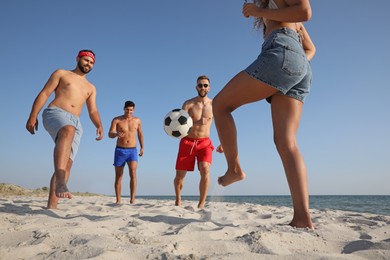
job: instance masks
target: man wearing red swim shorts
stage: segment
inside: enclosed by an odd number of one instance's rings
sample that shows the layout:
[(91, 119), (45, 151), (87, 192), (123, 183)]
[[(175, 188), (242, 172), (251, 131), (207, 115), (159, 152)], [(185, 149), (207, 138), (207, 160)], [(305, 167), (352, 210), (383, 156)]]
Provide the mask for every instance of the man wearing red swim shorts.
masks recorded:
[[(209, 137), (210, 135), (210, 129), (213, 117), (212, 108), (212, 100), (207, 95), (210, 89), (210, 79), (206, 76), (203, 75), (198, 77), (196, 88), (199, 95), (186, 101), (185, 101), (182, 107), (183, 110), (187, 111), (193, 120), (193, 126), (188, 135), (181, 139), (176, 164), (176, 176), (174, 180), (174, 185), (176, 197), (175, 205), (180, 207), (181, 201), (181, 193), (187, 171), (194, 171), (195, 162), (196, 160), (201, 177), (199, 187), (200, 196), (198, 208), (204, 208), (210, 182), (209, 174), (212, 161), (212, 154), (214, 147)], [(222, 152), (222, 146), (217, 147), (217, 152)]]

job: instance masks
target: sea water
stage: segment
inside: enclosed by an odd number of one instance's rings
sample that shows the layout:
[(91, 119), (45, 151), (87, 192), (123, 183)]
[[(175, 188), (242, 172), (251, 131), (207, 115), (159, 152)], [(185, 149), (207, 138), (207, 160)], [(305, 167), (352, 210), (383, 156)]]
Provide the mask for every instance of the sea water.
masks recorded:
[[(329, 210), (339, 210), (386, 215), (390, 215), (390, 195), (312, 195), (310, 198), (310, 209)], [(214, 202), (248, 203), (272, 206), (281, 206), (292, 207), (291, 197), (286, 195), (282, 195), (278, 196), (208, 196), (207, 202)], [(137, 196), (137, 198), (164, 200), (175, 200), (175, 196)], [(200, 196), (182, 196), (182, 200), (198, 201)]]

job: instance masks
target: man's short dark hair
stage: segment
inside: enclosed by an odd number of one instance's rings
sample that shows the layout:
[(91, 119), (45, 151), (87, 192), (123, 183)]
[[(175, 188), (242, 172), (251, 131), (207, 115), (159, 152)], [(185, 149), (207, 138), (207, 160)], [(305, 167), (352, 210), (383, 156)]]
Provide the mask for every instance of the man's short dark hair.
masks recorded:
[(210, 83), (210, 79), (205, 75), (202, 75), (197, 78), (197, 82), (200, 80), (204, 79), (209, 81)]
[(135, 103), (132, 101), (126, 101), (124, 107), (124, 108), (129, 107), (135, 107)]

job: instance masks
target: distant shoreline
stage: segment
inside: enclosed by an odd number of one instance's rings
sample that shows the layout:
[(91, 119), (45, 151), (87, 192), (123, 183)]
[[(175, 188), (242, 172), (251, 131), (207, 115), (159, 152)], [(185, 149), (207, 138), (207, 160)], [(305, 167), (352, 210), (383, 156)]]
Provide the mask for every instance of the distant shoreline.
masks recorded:
[[(368, 213), (390, 216), (390, 195), (310, 195), (310, 209), (327, 210), (340, 210), (353, 212)], [(291, 198), (289, 195), (254, 195), (246, 196), (242, 195), (234, 196), (230, 195), (222, 196), (215, 196), (211, 195), (205, 200), (209, 203), (216, 202), (245, 203), (249, 203), (267, 206), (277, 206), (292, 207)], [(175, 196), (137, 196), (138, 198), (151, 199), (174, 200)], [(197, 201), (200, 198), (197, 196), (182, 196), (183, 200)]]
[[(310, 195), (310, 209), (327, 210), (340, 210), (353, 212), (368, 213), (390, 216), (390, 195)], [(267, 206), (277, 206), (292, 207), (290, 195), (226, 195), (222, 196), (218, 195), (209, 195), (207, 199), (207, 203), (218, 202), (241, 203), (249, 203)], [(45, 187), (34, 189), (32, 190), (13, 184), (0, 183), (0, 195), (3, 196), (19, 196), (31, 195), (40, 197), (48, 196), (49, 188)], [(136, 199), (167, 200), (174, 200), (176, 196), (170, 195), (141, 195), (136, 197)], [(78, 196), (97, 196), (116, 197), (113, 195), (109, 195), (85, 192), (72, 192), (73, 195)], [(195, 201), (199, 200), (198, 195), (183, 195), (182, 200)], [(122, 198), (129, 198), (129, 195), (123, 195)]]

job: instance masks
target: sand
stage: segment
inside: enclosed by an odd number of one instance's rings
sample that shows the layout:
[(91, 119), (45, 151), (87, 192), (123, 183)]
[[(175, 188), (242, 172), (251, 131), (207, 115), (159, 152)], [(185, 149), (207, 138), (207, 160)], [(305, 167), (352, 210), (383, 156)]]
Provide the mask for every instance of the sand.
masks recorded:
[(64, 199), (60, 201), (58, 210), (46, 210), (46, 190), (40, 188), (39, 192), (25, 191), (15, 196), (15, 191), (5, 190), (0, 187), (0, 259), (172, 259), (321, 259), (390, 259), (390, 216), (334, 210), (311, 210), (316, 230), (299, 229), (288, 226), (292, 213), (291, 208), (267, 206), (245, 203), (207, 202), (205, 209), (196, 209), (197, 202), (184, 200), (181, 207), (174, 206), (174, 201), (162, 200), (136, 199), (136, 204), (123, 203), (128, 199), (122, 199), (123, 205), (114, 204), (116, 198), (105, 196), (76, 196), (72, 199)]

